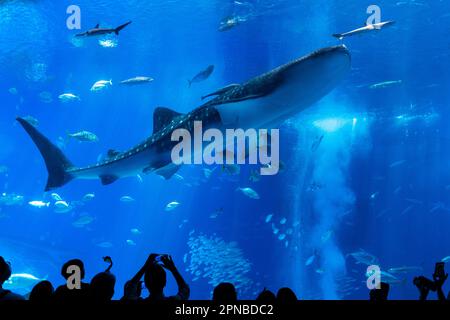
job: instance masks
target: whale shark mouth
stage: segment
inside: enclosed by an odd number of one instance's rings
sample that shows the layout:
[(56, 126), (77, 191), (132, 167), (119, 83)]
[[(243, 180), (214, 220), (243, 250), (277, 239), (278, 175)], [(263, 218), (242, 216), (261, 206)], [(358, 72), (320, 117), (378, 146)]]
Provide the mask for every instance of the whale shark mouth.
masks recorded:
[(232, 98), (230, 104), (226, 100), (216, 106), (226, 127), (253, 128), (271, 128), (279, 126), (284, 120), (302, 111), (316, 102), (333, 90), (349, 72), (351, 64), (351, 56), (346, 46), (337, 46), (319, 50), (275, 69), (252, 80), (243, 85), (244, 89), (239, 89), (247, 94), (245, 96)]

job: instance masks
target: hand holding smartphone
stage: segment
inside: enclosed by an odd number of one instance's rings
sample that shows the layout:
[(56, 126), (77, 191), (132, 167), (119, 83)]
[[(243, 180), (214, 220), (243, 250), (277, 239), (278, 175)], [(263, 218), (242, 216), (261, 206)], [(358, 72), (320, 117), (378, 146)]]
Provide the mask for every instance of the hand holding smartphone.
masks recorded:
[(434, 275), (433, 273), (433, 278), (437, 287), (442, 287), (448, 276), (449, 275), (445, 273), (445, 263), (443, 262), (437, 262), (435, 268)]
[(445, 277), (445, 263), (443, 262), (437, 262), (435, 266), (435, 270), (433, 275), (434, 277), (438, 277), (440, 278)]

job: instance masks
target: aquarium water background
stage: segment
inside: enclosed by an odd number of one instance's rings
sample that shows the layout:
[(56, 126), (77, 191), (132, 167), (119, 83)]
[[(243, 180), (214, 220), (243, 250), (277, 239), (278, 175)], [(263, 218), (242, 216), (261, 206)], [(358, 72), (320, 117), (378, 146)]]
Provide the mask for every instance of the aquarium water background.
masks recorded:
[[(87, 269), (87, 280), (107, 267), (101, 257), (111, 255), (117, 280), (115, 297), (120, 299), (124, 282), (134, 275), (151, 252), (171, 254), (191, 288), (191, 299), (210, 299), (213, 286), (223, 280), (237, 284), (240, 298), (252, 299), (265, 287), (274, 290), (289, 285), (301, 299), (368, 299), (365, 263), (357, 263), (354, 252), (368, 252), (383, 269), (410, 266), (412, 271), (393, 275), (390, 298), (415, 300), (419, 295), (412, 283), (413, 276), (423, 274), (430, 277), (435, 263), (450, 254), (450, 167), (449, 93), (450, 5), (447, 1), (332, 1), (328, 0), (178, 1), (66, 1), (0, 1), (0, 193), (23, 196), (23, 201), (0, 205), (0, 254), (13, 263), (13, 273), (26, 273), (61, 284), (60, 267), (68, 258), (82, 257)], [(368, 16), (365, 9), (372, 4), (380, 5), (383, 20), (395, 20), (397, 24), (379, 32), (344, 39), (352, 55), (352, 71), (343, 83), (319, 103), (284, 123), (280, 132), (282, 172), (275, 176), (258, 176), (253, 173), (260, 167), (245, 165), (230, 171), (218, 166), (185, 166), (168, 182), (155, 175), (123, 179), (105, 187), (97, 181), (74, 181), (55, 192), (74, 207), (70, 212), (56, 213), (50, 193), (43, 193), (47, 174), (41, 155), (15, 119), (17, 115), (38, 118), (40, 131), (65, 148), (64, 152), (76, 165), (88, 165), (106, 154), (108, 149), (125, 150), (152, 134), (153, 110), (160, 105), (185, 113), (202, 104), (200, 97), (231, 83), (239, 83), (314, 50), (341, 43), (330, 35), (363, 26)], [(82, 31), (96, 26), (115, 27), (127, 21), (133, 21), (118, 37), (94, 38), (73, 38), (78, 31), (66, 29), (66, 8), (73, 3), (81, 7)], [(94, 143), (67, 141), (66, 134), (83, 130), (94, 132), (100, 139)], [(154, 77), (153, 83), (134, 87), (119, 86), (119, 81), (139, 75)], [(216, 69), (208, 80), (188, 86), (187, 80), (211, 64)], [(245, 20), (233, 29), (219, 33), (219, 24), (226, 16), (238, 16)], [(114, 85), (101, 92), (89, 91), (95, 81), (112, 79)], [(63, 104), (57, 96), (69, 92), (78, 95), (81, 100)], [(236, 189), (248, 187), (256, 191), (260, 199), (252, 199)], [(28, 205), (29, 201), (51, 202), (49, 206), (39, 209)], [(170, 276), (166, 294), (176, 293), (175, 281)], [(172, 200), (181, 204), (171, 212), (164, 209)], [(18, 284), (14, 289), (25, 294), (30, 288)], [(390, 86), (370, 87), (386, 81), (397, 81)], [(86, 194), (96, 195), (89, 201), (82, 201)], [(126, 195), (135, 201), (120, 201)]]

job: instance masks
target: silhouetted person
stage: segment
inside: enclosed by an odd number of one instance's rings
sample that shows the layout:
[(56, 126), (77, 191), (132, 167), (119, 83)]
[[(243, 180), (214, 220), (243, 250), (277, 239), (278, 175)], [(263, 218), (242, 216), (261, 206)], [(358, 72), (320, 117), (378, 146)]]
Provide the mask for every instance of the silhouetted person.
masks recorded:
[(124, 287), (124, 296), (120, 300), (129, 301), (142, 300), (141, 296), (142, 292), (142, 283), (141, 279), (143, 278), (146, 271), (155, 261), (155, 260), (158, 255), (154, 254), (150, 254), (145, 263), (131, 280), (127, 281)]
[(226, 303), (230, 304), (237, 301), (237, 293), (235, 288), (233, 284), (227, 282), (223, 282), (216, 286), (213, 292), (213, 296), (212, 301), (221, 304), (226, 304)]
[(109, 264), (108, 268), (103, 272), (99, 273), (93, 277), (90, 283), (90, 292), (92, 300), (98, 302), (106, 302), (111, 300), (114, 295), (114, 289), (116, 281), (116, 278), (110, 271), (113, 265), (112, 259), (107, 256), (102, 259)]
[(428, 295), (430, 290), (432, 291), (436, 291), (436, 287), (433, 281), (423, 276), (418, 276), (420, 277), (415, 277), (413, 281), (414, 284), (418, 289), (420, 293), (419, 300), (427, 300)]
[[(177, 269), (171, 256), (165, 255), (151, 254), (148, 258), (144, 265), (132, 279), (130, 280), (123, 297), (122, 300), (135, 300), (139, 299), (141, 291), (138, 284), (144, 276), (144, 283), (150, 294), (145, 300), (150, 301), (173, 300), (189, 300), (190, 291), (189, 287)], [(165, 269), (169, 270), (176, 280), (178, 288), (178, 293), (174, 296), (170, 296), (166, 297), (164, 294), (164, 289), (166, 285), (166, 273)]]
[[(150, 294), (146, 300), (150, 301), (171, 300), (189, 300), (190, 291), (189, 287), (177, 269), (171, 256), (167, 255), (161, 255), (154, 258), (154, 262), (149, 265), (144, 275), (144, 282), (147, 289), (149, 290)], [(166, 274), (165, 269), (169, 270), (176, 280), (178, 287), (178, 293), (174, 296), (165, 297), (164, 293), (164, 289), (166, 285)], [(159, 258), (159, 262), (155, 260)]]
[(276, 298), (277, 302), (281, 304), (291, 304), (297, 302), (297, 297), (293, 291), (289, 288), (285, 287), (278, 290)]
[(4, 258), (0, 256), (0, 301), (26, 300), (22, 296), (14, 293), (9, 290), (3, 289), (3, 284), (11, 277), (12, 271), (10, 263), (4, 260)]
[[(85, 270), (83, 262), (79, 259), (72, 259), (64, 264), (61, 270), (61, 274), (66, 281), (66, 283), (60, 286), (55, 290), (54, 297), (55, 301), (64, 302), (64, 301), (73, 302), (80, 302), (89, 300), (89, 284), (81, 281), (85, 276)], [(67, 285), (67, 281), (72, 274), (68, 270), (70, 266), (77, 266), (80, 270), (80, 280), (81, 282), (80, 289), (70, 289)]]
[(390, 288), (390, 285), (387, 283), (381, 282), (380, 285), (380, 289), (374, 289), (370, 290), (370, 301), (387, 301)]
[(34, 286), (29, 296), (29, 300), (35, 302), (44, 303), (48, 303), (52, 301), (53, 298), (54, 288), (50, 281), (45, 280), (38, 283)]
[(271, 291), (264, 288), (262, 292), (260, 293), (256, 299), (256, 301), (261, 303), (268, 304), (273, 304), (276, 302), (276, 298), (275, 294)]
[(125, 283), (124, 288), (124, 296), (120, 299), (123, 301), (138, 301), (142, 300), (141, 296), (142, 292), (142, 286), (143, 282), (141, 281), (134, 281), (130, 280)]

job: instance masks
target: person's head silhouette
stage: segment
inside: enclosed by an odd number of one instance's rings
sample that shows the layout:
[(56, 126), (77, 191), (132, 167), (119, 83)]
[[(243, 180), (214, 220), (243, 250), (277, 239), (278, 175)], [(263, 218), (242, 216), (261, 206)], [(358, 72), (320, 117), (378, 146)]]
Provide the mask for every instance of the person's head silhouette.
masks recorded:
[(278, 290), (276, 298), (278, 303), (293, 303), (297, 301), (298, 300), (296, 295), (295, 294), (290, 288), (285, 287)]
[(125, 283), (124, 288), (124, 295), (123, 299), (126, 300), (138, 300), (141, 298), (142, 290), (142, 281), (132, 281), (130, 280)]
[(147, 269), (144, 276), (144, 282), (146, 287), (149, 291), (151, 295), (161, 295), (166, 285), (166, 272), (161, 265), (157, 263), (152, 263)]
[(80, 271), (80, 279), (84, 279), (85, 275), (85, 271), (84, 264), (80, 259), (72, 259), (68, 261), (62, 266), (61, 273), (61, 275), (67, 280), (72, 274), (73, 273), (69, 272), (69, 267), (74, 266), (78, 267)]
[(274, 303), (276, 302), (276, 298), (275, 294), (271, 291), (265, 288), (263, 290), (256, 299), (256, 301), (264, 303)]
[(0, 288), (10, 277), (12, 272), (10, 263), (6, 261), (5, 260), (4, 258), (0, 256)]
[(92, 298), (97, 301), (110, 301), (114, 294), (114, 289), (116, 281), (116, 277), (109, 271), (99, 273), (93, 277), (90, 283), (90, 287)]
[(54, 288), (52, 284), (48, 281), (46, 280), (40, 282), (34, 286), (30, 294), (29, 299), (30, 301), (39, 302), (49, 302), (52, 300), (52, 296), (54, 292)]
[(114, 289), (116, 281), (116, 278), (110, 271), (113, 265), (112, 257), (107, 256), (102, 258), (104, 262), (108, 263), (108, 268), (103, 272), (101, 272), (94, 276), (90, 284), (90, 289), (91, 299), (102, 302), (103, 301), (110, 301), (114, 294)]
[(237, 293), (235, 288), (233, 284), (224, 282), (226, 283), (221, 283), (215, 287), (213, 294), (213, 300), (214, 302), (223, 303), (228, 302), (226, 303), (238, 301), (237, 300)]

